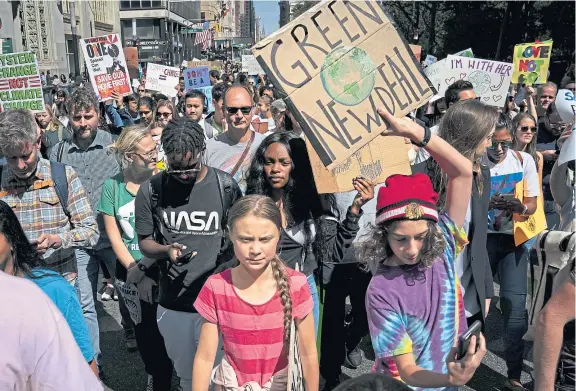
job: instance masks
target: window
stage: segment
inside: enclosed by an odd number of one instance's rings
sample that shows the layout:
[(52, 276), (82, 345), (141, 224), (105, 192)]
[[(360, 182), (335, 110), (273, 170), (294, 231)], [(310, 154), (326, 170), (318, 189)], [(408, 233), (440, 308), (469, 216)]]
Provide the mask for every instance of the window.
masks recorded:
[(132, 3), (128, 0), (122, 0), (120, 3), (120, 8), (123, 9), (130, 9), (130, 3)]
[(203, 20), (205, 20), (205, 16), (206, 18), (205, 13), (206, 12), (201, 12), (200, 14), (200, 18)]
[(160, 39), (160, 19), (137, 19), (136, 24), (136, 36), (141, 39)]
[(75, 67), (75, 61), (73, 47), (73, 40), (71, 39), (67, 39), (66, 42), (66, 53), (68, 65), (68, 68), (70, 73), (74, 73)]

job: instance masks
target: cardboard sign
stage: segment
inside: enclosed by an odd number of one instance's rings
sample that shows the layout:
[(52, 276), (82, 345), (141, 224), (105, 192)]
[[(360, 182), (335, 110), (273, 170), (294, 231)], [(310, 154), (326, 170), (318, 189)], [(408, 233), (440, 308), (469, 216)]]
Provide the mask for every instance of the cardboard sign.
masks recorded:
[(388, 176), (395, 174), (411, 175), (411, 170), (404, 138), (391, 136), (378, 136), (334, 169), (329, 170), (325, 167), (310, 143), (306, 142), (317, 190), (321, 194), (353, 191), (352, 178), (362, 176), (376, 183), (383, 183)]
[(200, 66), (202, 67), (190, 68), (184, 70), (185, 85), (185, 89), (187, 92), (191, 90), (198, 89), (202, 87), (210, 86), (209, 70), (209, 66)]
[(210, 113), (215, 111), (215, 108), (213, 104), (212, 96), (212, 92), (213, 86), (207, 86), (205, 87), (201, 87), (197, 89), (202, 92), (203, 92), (207, 99), (208, 104), (207, 111)]
[(242, 55), (242, 72), (246, 72), (249, 75), (254, 75), (263, 74), (265, 73), (254, 56), (252, 55)]
[(400, 117), (425, 103), (434, 93), (433, 88), (420, 69), (409, 48), (380, 3), (371, 1), (333, 1), (325, 0), (293, 21), (254, 46), (251, 50), (266, 73), (270, 77), (299, 123), (324, 166), (332, 170), (381, 133), (387, 127), (376, 112), (378, 107), (385, 107), (396, 116)]
[(169, 97), (175, 97), (177, 93), (175, 86), (179, 85), (180, 68), (166, 66), (152, 63), (148, 63), (145, 87), (148, 90), (159, 92)]
[(124, 48), (124, 52), (128, 70), (130, 79), (135, 79), (139, 78), (139, 74), (138, 51), (138, 47), (128, 47)]
[(133, 284), (127, 284), (121, 280), (117, 280), (116, 283), (117, 288), (120, 290), (126, 306), (129, 311), (131, 319), (133, 320), (134, 324), (138, 324), (142, 321), (141, 314), (140, 295), (137, 286)]
[(112, 93), (115, 89), (122, 96), (127, 95), (132, 93), (128, 71), (121, 42), (118, 34), (110, 34), (105, 36), (83, 39), (81, 41), (81, 46), (90, 78), (93, 87), (100, 101), (108, 100), (112, 98)]
[(471, 48), (469, 48), (464, 50), (463, 50), (453, 54), (455, 56), (464, 57), (473, 58), (474, 56), (473, 52)]
[(512, 72), (512, 64), (496, 61), (448, 55), (445, 64), (445, 70), (438, 90), (444, 94), (447, 88), (458, 79), (470, 81), (473, 84), (475, 93), (481, 100), (485, 104), (497, 107), (503, 107), (508, 94)]
[(576, 99), (573, 91), (563, 89), (558, 91), (555, 103), (556, 108), (562, 120), (567, 123), (575, 123), (576, 109)]
[(409, 46), (414, 56), (419, 63), (421, 61), (422, 47), (423, 46), (410, 44)]
[(446, 63), (446, 59), (443, 59), (430, 64), (425, 68), (424, 67), (424, 72), (437, 91), (435, 95), (431, 97), (430, 102), (433, 102), (440, 99), (444, 97), (445, 87), (442, 91), (443, 81), (445, 79)]
[(21, 108), (37, 112), (45, 111), (43, 91), (37, 61), (36, 54), (32, 52), (20, 52), (16, 53), (0, 55), (0, 112), (9, 109)]
[(538, 43), (527, 43), (515, 45), (513, 55), (513, 62), (514, 66), (512, 78), (512, 83), (542, 84), (547, 81), (548, 72), (553, 41), (552, 40)]

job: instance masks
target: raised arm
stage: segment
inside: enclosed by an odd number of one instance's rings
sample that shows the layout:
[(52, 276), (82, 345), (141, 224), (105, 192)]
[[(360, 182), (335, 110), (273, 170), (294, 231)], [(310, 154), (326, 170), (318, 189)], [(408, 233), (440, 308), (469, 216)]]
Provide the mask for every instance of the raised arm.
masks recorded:
[[(448, 177), (448, 183), (446, 193), (446, 200), (444, 209), (459, 228), (463, 226), (471, 194), (473, 174), (472, 167), (472, 162), (459, 153), (456, 149), (438, 136), (431, 134), (429, 142), (424, 148), (438, 164)], [(393, 136), (399, 136), (408, 138), (412, 141), (418, 143), (423, 141), (426, 133), (424, 128), (416, 123), (406, 118), (396, 118), (385, 109), (381, 108), (377, 111), (383, 119), (389, 124), (388, 129), (382, 135)]]

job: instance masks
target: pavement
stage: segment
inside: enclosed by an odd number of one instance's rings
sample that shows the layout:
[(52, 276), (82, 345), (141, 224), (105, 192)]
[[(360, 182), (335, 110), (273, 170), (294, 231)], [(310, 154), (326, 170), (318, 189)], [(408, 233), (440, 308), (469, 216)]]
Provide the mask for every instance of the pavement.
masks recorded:
[[(107, 391), (145, 391), (147, 378), (142, 361), (138, 352), (129, 353), (126, 349), (124, 343), (124, 333), (120, 323), (120, 315), (117, 302), (113, 301), (103, 302), (99, 301), (97, 306), (100, 326), (100, 339), (105, 375), (104, 383)], [(467, 386), (459, 388), (461, 390), (490, 391), (503, 389), (503, 385), (506, 378), (506, 368), (504, 358), (503, 319), (493, 300), (487, 322), (486, 336), (488, 353), (484, 358), (481, 366)], [(361, 366), (355, 370), (348, 369), (343, 367), (342, 379), (358, 376), (365, 373), (369, 373), (374, 362), (374, 356), (369, 339), (367, 336), (360, 344), (365, 357)], [(522, 378), (522, 382), (527, 389), (532, 390), (532, 380), (529, 374), (533, 368), (532, 359), (532, 344), (527, 342)]]

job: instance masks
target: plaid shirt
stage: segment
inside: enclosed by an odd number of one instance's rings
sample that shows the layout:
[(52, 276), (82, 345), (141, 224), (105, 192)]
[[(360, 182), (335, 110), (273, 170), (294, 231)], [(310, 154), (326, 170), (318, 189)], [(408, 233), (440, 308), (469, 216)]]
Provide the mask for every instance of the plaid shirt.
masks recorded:
[(65, 164), (73, 167), (81, 181), (86, 192), (92, 208), (96, 216), (96, 220), (100, 231), (100, 239), (98, 243), (95, 247), (96, 250), (112, 246), (106, 234), (102, 214), (97, 212), (97, 207), (99, 203), (103, 186), (105, 180), (114, 176), (120, 172), (120, 167), (116, 156), (110, 152), (108, 146), (114, 142), (111, 134), (100, 129), (98, 129), (95, 137), (91, 145), (85, 150), (79, 148), (73, 139), (62, 141), (53, 148), (51, 153), (50, 160), (57, 161), (57, 155), (60, 143), (65, 143), (60, 161)]
[(50, 161), (39, 158), (35, 175), (26, 180), (21, 180), (14, 175), (8, 165), (2, 166), (2, 175), (0, 181), (0, 199), (7, 203), (15, 212), (29, 241), (34, 241), (42, 234), (58, 234), (62, 243), (62, 247), (56, 250), (50, 249), (44, 254), (44, 258), (47, 263), (61, 273), (76, 272), (77, 266), (73, 248), (93, 247), (98, 242), (98, 228), (90, 204), (80, 181), (74, 170), (70, 167), (66, 167), (66, 173), (68, 185), (68, 210), (70, 217), (66, 216), (58, 198), (51, 175)]

